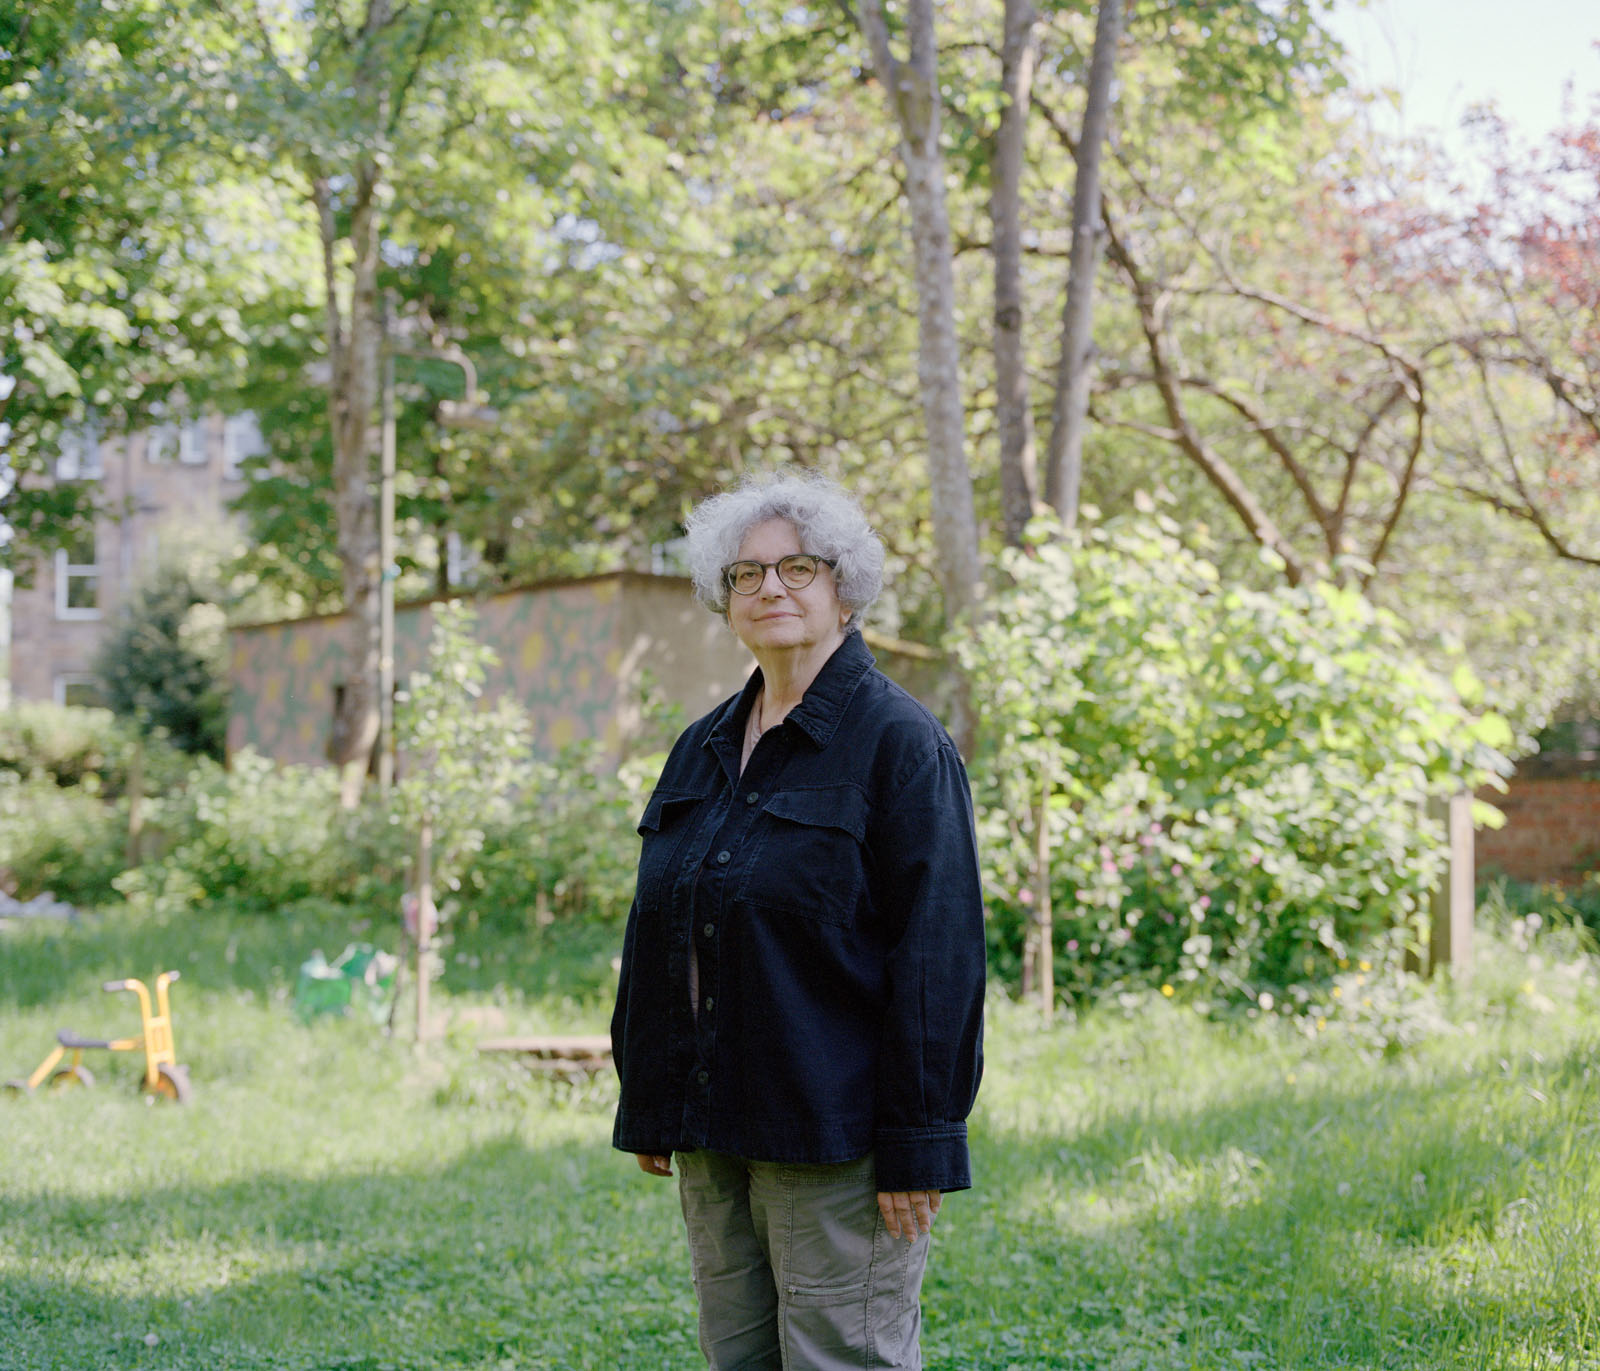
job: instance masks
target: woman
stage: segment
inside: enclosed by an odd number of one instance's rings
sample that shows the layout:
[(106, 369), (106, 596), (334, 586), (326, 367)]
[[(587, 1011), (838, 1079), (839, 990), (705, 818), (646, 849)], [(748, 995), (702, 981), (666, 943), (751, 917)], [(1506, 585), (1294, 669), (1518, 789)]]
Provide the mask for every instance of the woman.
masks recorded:
[(700, 1343), (712, 1370), (920, 1366), (920, 1286), (941, 1194), (971, 1185), (965, 1125), (980, 1080), (985, 938), (970, 793), (957, 750), (928, 710), (878, 672), (857, 628), (882, 585), (883, 548), (856, 504), (832, 482), (795, 478), (758, 481), (706, 501), (688, 520), (688, 551), (698, 594), (754, 654), (758, 667), (743, 690), (688, 728), (675, 744), (639, 825), (643, 845), (611, 1034), (622, 1088), (613, 1141), (652, 1176), (671, 1176), (674, 1155), (699, 1307)]

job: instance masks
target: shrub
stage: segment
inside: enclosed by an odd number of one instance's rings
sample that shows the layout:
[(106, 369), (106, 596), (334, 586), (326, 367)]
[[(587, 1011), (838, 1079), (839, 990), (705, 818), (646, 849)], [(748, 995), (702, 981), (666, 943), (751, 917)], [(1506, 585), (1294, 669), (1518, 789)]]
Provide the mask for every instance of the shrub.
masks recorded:
[(123, 603), (98, 650), (94, 667), (110, 709), (145, 733), (163, 735), (184, 753), (223, 758), (227, 719), (227, 638), (224, 612), (215, 601), (221, 597), (213, 576), (191, 566), (165, 565)]
[[(107, 795), (125, 794), (138, 737), (136, 730), (105, 709), (64, 706), (41, 702), (18, 702), (0, 712), (0, 771), (26, 778), (44, 777), (61, 786), (85, 786)], [(181, 779), (189, 761), (160, 739), (147, 740), (143, 762), (146, 793), (170, 788)]]
[(585, 744), (565, 750), (555, 761), (533, 761), (507, 818), (486, 830), (480, 851), (462, 873), (456, 889), (462, 912), (473, 920), (504, 927), (541, 924), (577, 914), (615, 920), (625, 915), (632, 898), (638, 848), (636, 823), (665, 759), (665, 753), (630, 759), (618, 767), (606, 767), (597, 744)]
[(101, 800), (93, 785), (66, 789), (47, 776), (23, 780), (10, 772), (0, 772), (0, 888), (25, 900), (46, 890), (73, 904), (93, 905), (113, 897), (112, 880), (122, 871), (127, 831), (126, 809)]
[(1007, 559), (1011, 583), (963, 655), (981, 706), (985, 749), (976, 764), (996, 936), (1006, 965), (1030, 903), (1037, 805), (1044, 793), (1060, 978), (1077, 991), (1130, 980), (1200, 983), (1247, 994), (1334, 974), (1356, 945), (1396, 930), (1409, 937), (1442, 866), (1442, 828), (1426, 815), (1428, 800), (1481, 785), (1509, 769), (1499, 752), (1510, 731), (1494, 714), (1475, 718), (1461, 701), (1477, 688), (1464, 667), (1448, 682), (1409, 656), (1394, 620), (1353, 591), (1326, 584), (1261, 592), (1221, 586), (1216, 569), (1183, 547), (1170, 520), (1125, 520), (1066, 538), (1043, 526), (1038, 547)]
[(150, 820), (166, 836), (166, 855), (119, 878), (116, 886), (133, 899), (160, 899), (185, 902), (228, 894), (259, 908), (272, 908), (313, 896), (349, 901), (366, 899), (387, 891), (403, 840), (375, 807), (349, 813), (339, 808), (336, 769), (276, 765), (247, 749), (235, 755), (231, 771), (207, 760), (195, 767), (185, 790), (152, 805)]

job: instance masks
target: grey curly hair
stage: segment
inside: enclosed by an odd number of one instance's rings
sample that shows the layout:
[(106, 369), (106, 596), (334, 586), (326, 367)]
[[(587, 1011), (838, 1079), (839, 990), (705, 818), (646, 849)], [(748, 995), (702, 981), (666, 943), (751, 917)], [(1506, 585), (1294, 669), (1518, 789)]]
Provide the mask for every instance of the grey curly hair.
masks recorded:
[(712, 611), (726, 615), (729, 595), (721, 569), (736, 559), (745, 536), (758, 525), (772, 519), (784, 519), (795, 528), (805, 551), (833, 562), (840, 603), (850, 612), (845, 630), (855, 629), (882, 589), (884, 546), (854, 499), (834, 481), (820, 475), (801, 476), (766, 475), (749, 478), (736, 489), (711, 496), (694, 509), (686, 521), (687, 558), (697, 597)]

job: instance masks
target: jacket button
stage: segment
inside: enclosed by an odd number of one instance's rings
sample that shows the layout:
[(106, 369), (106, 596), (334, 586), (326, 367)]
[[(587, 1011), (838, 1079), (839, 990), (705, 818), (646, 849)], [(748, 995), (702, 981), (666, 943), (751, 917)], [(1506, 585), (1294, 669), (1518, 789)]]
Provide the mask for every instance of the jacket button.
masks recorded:
[(722, 850), (716, 855), (716, 860), (719, 865), (726, 865), (731, 859), (731, 853), (727, 850)]
[(715, 999), (711, 996), (707, 996), (704, 1002), (704, 1010), (709, 1013), (714, 1009)]
[(759, 797), (759, 792), (755, 791), (750, 791), (745, 797), (747, 805), (754, 805), (757, 801)]
[(709, 1072), (703, 1069), (697, 1072), (696, 1079), (698, 1083), (703, 1086), (709, 1082)]
[(707, 921), (703, 926), (702, 931), (704, 936), (708, 939), (712, 938), (715, 933), (715, 923)]

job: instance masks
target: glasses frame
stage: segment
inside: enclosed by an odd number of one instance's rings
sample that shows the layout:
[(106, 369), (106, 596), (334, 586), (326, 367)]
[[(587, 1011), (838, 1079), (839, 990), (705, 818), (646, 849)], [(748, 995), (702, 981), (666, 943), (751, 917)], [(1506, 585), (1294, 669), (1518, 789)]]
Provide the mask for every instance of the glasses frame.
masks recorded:
[[(782, 564), (795, 558), (807, 558), (820, 565), (826, 565), (831, 570), (836, 569), (836, 561), (815, 554), (798, 553), (788, 554), (772, 563), (759, 562), (754, 559), (741, 559), (721, 567), (722, 581), (730, 593), (748, 596), (758, 595), (765, 584), (767, 570), (777, 571), (779, 582), (790, 590), (803, 590), (813, 583), (816, 575), (815, 567), (804, 581), (796, 586), (783, 576)], [(734, 573), (740, 566), (755, 566), (760, 568), (760, 580), (748, 591), (738, 589), (734, 582)]]

